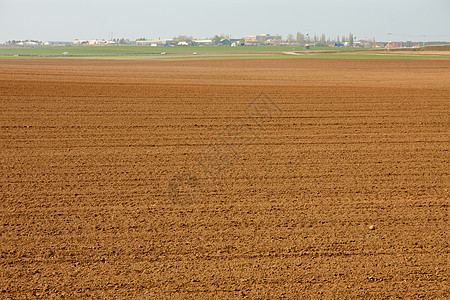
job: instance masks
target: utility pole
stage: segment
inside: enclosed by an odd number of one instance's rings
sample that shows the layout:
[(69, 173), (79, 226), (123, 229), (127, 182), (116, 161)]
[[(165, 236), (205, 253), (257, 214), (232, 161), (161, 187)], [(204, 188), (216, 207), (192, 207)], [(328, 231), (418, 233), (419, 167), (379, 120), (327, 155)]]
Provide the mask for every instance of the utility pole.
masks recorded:
[(390, 35), (393, 33), (387, 33), (388, 35), (388, 42), (387, 46), (388, 48), (388, 53), (390, 50)]

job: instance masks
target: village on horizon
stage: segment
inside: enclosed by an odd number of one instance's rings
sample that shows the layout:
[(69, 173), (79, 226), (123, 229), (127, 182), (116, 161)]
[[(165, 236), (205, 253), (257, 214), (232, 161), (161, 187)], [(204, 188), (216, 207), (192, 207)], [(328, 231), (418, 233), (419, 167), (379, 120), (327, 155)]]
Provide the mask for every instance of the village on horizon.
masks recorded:
[(373, 38), (369, 39), (366, 37), (359, 39), (352, 33), (334, 38), (326, 37), (325, 33), (321, 35), (311, 35), (298, 32), (296, 36), (289, 34), (284, 38), (280, 35), (263, 34), (251, 35), (247, 35), (241, 38), (233, 38), (229, 35), (217, 35), (211, 38), (202, 39), (194, 38), (191, 36), (182, 35), (169, 39), (153, 39), (139, 38), (135, 40), (131, 40), (124, 38), (113, 38), (112, 32), (109, 39), (76, 39), (72, 41), (54, 41), (24, 40), (12, 40), (5, 42), (2, 46), (13, 47), (17, 46), (22, 47), (51, 46), (115, 46), (113, 45), (158, 46), (228, 46), (232, 47), (241, 46), (295, 46), (318, 47), (353, 47), (376, 48), (418, 48), (422, 46), (439, 45), (449, 44), (449, 42), (443, 41), (425, 41), (425, 35), (422, 41), (392, 41), (388, 33), (388, 41), (377, 41)]

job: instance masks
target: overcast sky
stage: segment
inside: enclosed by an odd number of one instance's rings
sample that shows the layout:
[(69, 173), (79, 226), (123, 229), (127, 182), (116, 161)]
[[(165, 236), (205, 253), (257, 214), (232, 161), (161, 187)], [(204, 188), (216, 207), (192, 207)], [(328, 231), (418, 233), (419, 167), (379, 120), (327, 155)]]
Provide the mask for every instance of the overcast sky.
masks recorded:
[(279, 0), (275, 1), (257, 0), (152, 0), (0, 0), (0, 41), (31, 39), (46, 41), (71, 41), (75, 39), (108, 39), (111, 31), (114, 38), (170, 38), (182, 34), (202, 38), (211, 37), (217, 34), (229, 34), (234, 38), (252, 34), (268, 33), (285, 35), (300, 32), (319, 35), (324, 32), (327, 36), (348, 35), (350, 31), (360, 39), (375, 37), (378, 40), (387, 40), (387, 32), (393, 32), (392, 40), (423, 40), (426, 34), (426, 41), (439, 40), (450, 40), (450, 0)]

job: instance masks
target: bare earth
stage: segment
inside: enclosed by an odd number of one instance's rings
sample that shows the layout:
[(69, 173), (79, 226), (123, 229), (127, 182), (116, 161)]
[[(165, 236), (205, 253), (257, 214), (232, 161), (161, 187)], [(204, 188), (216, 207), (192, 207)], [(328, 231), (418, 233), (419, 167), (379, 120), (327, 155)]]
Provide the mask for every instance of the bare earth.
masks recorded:
[(153, 299), (176, 298), (258, 299), (449, 298), (449, 232), (450, 60), (362, 60), (276, 59), (167, 62), (58, 60), (0, 61), (0, 298), (130, 298)]
[(400, 54), (417, 55), (437, 55), (441, 56), (450, 55), (450, 51), (397, 51), (397, 50), (393, 53)]

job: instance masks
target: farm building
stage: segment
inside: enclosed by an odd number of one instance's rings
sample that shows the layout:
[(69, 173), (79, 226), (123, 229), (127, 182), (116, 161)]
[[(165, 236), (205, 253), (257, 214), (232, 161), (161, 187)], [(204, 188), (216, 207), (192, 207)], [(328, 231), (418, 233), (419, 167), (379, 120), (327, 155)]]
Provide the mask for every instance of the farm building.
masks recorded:
[(153, 46), (160, 45), (169, 45), (173, 43), (174, 42), (173, 39), (157, 39), (155, 40), (138, 40), (136, 41), (136, 45), (149, 45)]
[(213, 41), (210, 39), (206, 39), (204, 40), (194, 40), (193, 43), (199, 45), (212, 45)]
[(87, 40), (80, 40), (76, 39), (73, 43), (75, 45), (99, 45), (114, 44), (114, 42), (103, 39)]
[(267, 34), (260, 34), (258, 35), (251, 35), (245, 36), (245, 45), (279, 45), (282, 41), (282, 37), (279, 35), (272, 35), (274, 36)]
[(221, 39), (219, 43), (219, 46), (231, 46), (232, 44), (231, 40), (227, 39)]

